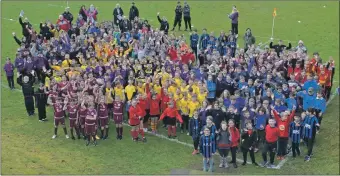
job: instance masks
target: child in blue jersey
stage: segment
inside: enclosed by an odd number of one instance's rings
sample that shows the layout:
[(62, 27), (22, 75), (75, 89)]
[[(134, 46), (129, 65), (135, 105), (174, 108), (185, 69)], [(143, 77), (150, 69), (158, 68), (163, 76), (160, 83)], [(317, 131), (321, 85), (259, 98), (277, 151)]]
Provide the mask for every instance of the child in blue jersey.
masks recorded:
[(216, 133), (218, 132), (216, 127), (214, 123), (213, 122), (213, 118), (212, 116), (208, 116), (206, 122), (206, 124), (202, 129), (201, 133), (203, 136), (204, 132), (203, 130), (206, 128), (209, 128), (210, 131), (212, 136), (215, 137)]
[[(316, 100), (315, 101), (314, 108), (316, 112), (316, 116), (318, 120), (319, 124), (320, 125), (321, 125), (322, 117), (322, 116), (326, 109), (326, 99), (322, 97), (322, 94), (320, 90), (317, 94)], [(320, 128), (321, 127), (317, 126), (317, 130), (316, 133), (319, 133)]]
[[(203, 171), (206, 171), (213, 172), (213, 158), (212, 156), (214, 155), (216, 151), (214, 135), (212, 135), (209, 128), (205, 127), (203, 130), (204, 134), (200, 137), (200, 153), (202, 154), (203, 158)], [(208, 166), (209, 163), (209, 169), (207, 168)]]
[(202, 124), (200, 119), (198, 117), (198, 111), (194, 112), (194, 116), (189, 121), (189, 133), (193, 140), (194, 150), (192, 154), (194, 155), (198, 153), (198, 148), (200, 136), (201, 126), (202, 128), (201, 124)]
[(274, 109), (279, 113), (281, 113), (287, 110), (287, 107), (280, 102), (282, 102), (281, 99), (277, 99), (276, 98), (275, 103)]
[(257, 137), (257, 142), (255, 150), (257, 153), (259, 146), (259, 144), (263, 144), (265, 140), (265, 127), (269, 118), (269, 117), (266, 113), (265, 115), (266, 110), (262, 107), (258, 109), (258, 112), (255, 117), (255, 128), (257, 132), (258, 138)]
[(287, 106), (288, 110), (292, 111), (294, 106), (297, 107), (298, 107), (297, 104), (297, 102), (295, 96), (293, 92), (290, 92), (289, 94), (289, 98), (285, 99), (285, 102)]
[(319, 126), (318, 120), (317, 119), (315, 115), (315, 111), (313, 108), (309, 108), (306, 113), (306, 117), (304, 118), (303, 125), (303, 135), (304, 141), (307, 146), (308, 150), (307, 154), (305, 157), (305, 161), (309, 161), (311, 156), (314, 142), (315, 138), (316, 131), (316, 127)]
[(300, 150), (299, 145), (301, 140), (303, 129), (302, 125), (300, 123), (300, 119), (302, 119), (298, 116), (295, 116), (294, 119), (294, 121), (290, 123), (289, 132), (289, 136), (292, 143), (292, 149), (291, 149), (293, 153), (293, 158), (295, 158), (297, 153), (297, 156), (300, 156)]

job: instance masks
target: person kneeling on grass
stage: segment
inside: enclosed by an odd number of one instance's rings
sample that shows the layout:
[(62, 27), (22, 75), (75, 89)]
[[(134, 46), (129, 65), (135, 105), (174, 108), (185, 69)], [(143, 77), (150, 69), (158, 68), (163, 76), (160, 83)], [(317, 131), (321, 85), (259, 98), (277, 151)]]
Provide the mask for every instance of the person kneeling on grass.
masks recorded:
[(254, 150), (256, 145), (257, 135), (256, 131), (253, 130), (253, 127), (251, 122), (247, 122), (249, 123), (246, 123), (246, 129), (243, 130), (243, 134), (241, 136), (242, 141), (241, 148), (243, 155), (243, 161), (242, 165), (246, 165), (247, 161), (247, 156), (249, 150), (250, 157), (253, 165), (254, 164), (255, 166), (259, 166), (258, 165), (255, 160)]
[[(274, 164), (274, 160), (277, 147), (277, 142), (279, 135), (279, 131), (278, 127), (275, 126), (276, 122), (274, 119), (269, 119), (268, 124), (265, 129), (265, 142), (264, 147), (262, 152), (263, 162), (262, 167), (266, 167), (271, 168), (275, 167)], [(268, 164), (267, 155), (268, 151), (270, 154), (270, 162), (268, 166)]]
[[(215, 153), (215, 140), (214, 135), (211, 134), (209, 128), (205, 127), (203, 131), (204, 133), (200, 138), (200, 153), (202, 154), (203, 158), (203, 171), (206, 171), (213, 172), (213, 166), (214, 162), (213, 161), (213, 157), (212, 157)], [(209, 163), (209, 169), (207, 168), (208, 166)]]
[(200, 133), (202, 126), (201, 120), (198, 117), (198, 113), (197, 110), (194, 114), (193, 119), (192, 117), (189, 121), (189, 134), (192, 138), (193, 139), (194, 151), (193, 150), (192, 155), (199, 153), (198, 148), (200, 136)]
[(177, 108), (175, 107), (173, 101), (169, 102), (168, 106), (161, 115), (160, 118), (160, 120), (162, 120), (166, 117), (167, 117), (168, 133), (168, 137), (171, 138), (176, 138), (176, 118), (182, 125), (183, 123), (183, 121), (181, 116), (178, 112)]
[(216, 136), (216, 140), (218, 149), (220, 156), (220, 162), (219, 167), (222, 168), (228, 168), (227, 157), (230, 149), (231, 143), (231, 136), (227, 128), (227, 123), (224, 121), (222, 121), (221, 125), (221, 129), (220, 129), (218, 134)]

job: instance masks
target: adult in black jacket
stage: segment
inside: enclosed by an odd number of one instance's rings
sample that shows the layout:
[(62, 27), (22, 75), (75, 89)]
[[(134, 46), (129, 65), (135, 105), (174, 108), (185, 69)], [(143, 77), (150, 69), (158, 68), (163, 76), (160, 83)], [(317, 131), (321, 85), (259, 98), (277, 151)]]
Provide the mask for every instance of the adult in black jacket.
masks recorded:
[(85, 21), (87, 21), (87, 16), (85, 12), (86, 10), (85, 5), (82, 5), (79, 11), (79, 13), (82, 17), (84, 20)]
[(231, 105), (226, 113), (226, 121), (230, 121), (228, 120), (233, 119), (235, 123), (235, 127), (239, 129), (240, 129), (240, 114), (237, 113), (237, 109)]
[(124, 19), (120, 22), (119, 27), (122, 33), (127, 32), (129, 32), (132, 28), (130, 21), (124, 17)]
[(213, 121), (216, 127), (216, 129), (220, 129), (221, 123), (221, 122), (226, 120), (227, 119), (226, 114), (220, 107), (218, 103), (219, 102), (215, 102), (213, 108), (208, 110), (207, 111), (206, 116), (211, 116), (213, 117)]
[(182, 17), (183, 9), (180, 3), (180, 1), (178, 1), (175, 11), (175, 16), (174, 25), (172, 30), (173, 32), (178, 22), (179, 29), (178, 27), (179, 31), (180, 30)]
[(14, 38), (14, 39), (18, 45), (22, 46), (23, 45), (26, 47), (24, 48), (29, 48), (30, 46), (30, 40), (29, 42), (25, 36), (21, 39), (23, 40), (19, 40), (16, 35), (14, 31), (12, 34)]
[(27, 18), (25, 18), (23, 22), (22, 18), (23, 16), (23, 10), (20, 14), (19, 18), (19, 22), (22, 28), (22, 34), (27, 38), (29, 38), (31, 34), (30, 34), (29, 30), (33, 29), (32, 28), (32, 26), (29, 22)]
[(242, 142), (241, 144), (241, 148), (243, 155), (243, 160), (244, 160), (242, 165), (246, 165), (247, 161), (247, 158), (248, 150), (250, 155), (252, 163), (253, 164), (257, 166), (258, 165), (255, 160), (255, 158), (254, 151), (257, 139), (257, 135), (256, 130), (253, 130), (252, 123), (250, 122), (246, 124), (246, 129), (244, 129), (242, 134), (241, 137)]
[(132, 21), (136, 18), (134, 17), (139, 17), (139, 11), (137, 7), (136, 7), (134, 2), (132, 2), (132, 5), (130, 9), (129, 16), (129, 20)]
[(69, 7), (66, 7), (64, 13), (62, 14), (64, 18), (68, 20), (70, 23), (71, 25), (73, 20), (73, 16), (69, 11)]
[(50, 32), (50, 28), (48, 27), (46, 23), (41, 22), (40, 25), (40, 34), (43, 35), (41, 36), (45, 38), (45, 36), (48, 41), (52, 36), (52, 33)]
[(35, 95), (35, 99), (37, 104), (38, 110), (39, 121), (46, 121), (46, 105), (47, 99), (46, 88), (43, 83), (40, 83), (40, 87), (36, 90)]
[(191, 20), (190, 11), (190, 7), (185, 0), (184, 4), (183, 13), (185, 25), (185, 31), (187, 31), (188, 24), (189, 26), (190, 31), (192, 31), (191, 28)]
[(289, 43), (288, 47), (285, 45), (283, 45), (283, 41), (281, 40), (279, 40), (278, 44), (274, 45), (273, 44), (272, 38), (269, 46), (269, 47), (273, 49), (274, 49), (277, 54), (278, 57), (280, 57), (281, 52), (285, 51), (283, 50), (287, 50), (291, 49), (292, 46), (290, 42)]
[(122, 9), (119, 4), (116, 4), (116, 7), (113, 11), (114, 20), (114, 24), (118, 26), (123, 17), (124, 13)]
[(216, 97), (220, 97), (224, 90), (228, 89), (227, 88), (226, 82), (223, 80), (222, 73), (219, 73), (216, 80)]
[(167, 36), (169, 28), (169, 24), (166, 18), (165, 18), (163, 15), (162, 20), (159, 16), (160, 13), (158, 11), (157, 15), (158, 21), (159, 21), (161, 25), (160, 27), (160, 31), (164, 31), (164, 35), (165, 33)]
[(33, 85), (35, 81), (34, 75), (33, 77), (31, 74), (27, 75), (23, 75), (19, 74), (17, 78), (17, 82), (21, 87), (22, 85), (22, 92), (23, 92), (26, 109), (29, 116), (33, 116), (34, 114), (34, 98), (33, 100), (34, 92), (34, 87)]

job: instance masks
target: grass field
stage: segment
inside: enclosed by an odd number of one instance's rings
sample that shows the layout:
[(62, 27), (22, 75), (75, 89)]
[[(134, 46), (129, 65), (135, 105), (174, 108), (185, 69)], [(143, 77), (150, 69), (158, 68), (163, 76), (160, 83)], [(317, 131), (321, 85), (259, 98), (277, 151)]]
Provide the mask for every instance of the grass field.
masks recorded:
[[(84, 141), (78, 141), (66, 140), (59, 129), (59, 137), (54, 140), (50, 139), (53, 133), (52, 112), (48, 108), (48, 117), (50, 121), (46, 123), (39, 123), (36, 117), (28, 118), (25, 111), (22, 94), (18, 91), (11, 91), (1, 86), (1, 174), (132, 174), (169, 174), (174, 169), (188, 169), (190, 174), (201, 174), (201, 157), (191, 155), (192, 148), (152, 136), (148, 136), (148, 144), (134, 144), (129, 137), (129, 128), (124, 129), (125, 138), (121, 141), (114, 140), (115, 131), (111, 123), (110, 139), (106, 141), (100, 141), (97, 147), (85, 147)], [(327, 60), (329, 56), (333, 56), (337, 65), (339, 61), (339, 2), (305, 2), (281, 1), (265, 2), (257, 1), (253, 2), (189, 1), (192, 11), (192, 23), (200, 32), (204, 27), (216, 34), (223, 30), (227, 32), (230, 28), (230, 23), (226, 15), (230, 10), (231, 5), (236, 4), (240, 12), (240, 35), (250, 26), (258, 42), (267, 42), (271, 36), (272, 14), (273, 8), (277, 8), (277, 16), (275, 23), (274, 38), (292, 41), (294, 47), (300, 38), (304, 41), (310, 53), (318, 51), (323, 59)], [(251, 166), (241, 167), (224, 171), (218, 169), (216, 173), (240, 174), (244, 175), (257, 174), (339, 174), (339, 100), (337, 96), (329, 105), (327, 112), (324, 116), (321, 133), (317, 137), (313, 159), (305, 164), (302, 157), (295, 160), (289, 159), (281, 169), (277, 170), (258, 168)], [(7, 56), (13, 58), (17, 45), (10, 34), (14, 31), (19, 37), (22, 29), (16, 20), (21, 9), (32, 23), (36, 24), (47, 19), (54, 21), (63, 10), (62, 6), (66, 7), (66, 2), (56, 1), (41, 1), (33, 2), (16, 1), (10, 2), (1, 2), (1, 14), (2, 18), (1, 33), (1, 61), (3, 65)], [(171, 28), (173, 20), (176, 1), (135, 1), (142, 17), (152, 20), (151, 24), (158, 27), (159, 25), (155, 17), (158, 11), (169, 19)], [(107, 20), (112, 19), (112, 11), (117, 1), (96, 1), (90, 2), (70, 1), (71, 12), (76, 15), (81, 4), (88, 6), (92, 3), (99, 8), (99, 20)], [(120, 3), (125, 13), (128, 13), (130, 2), (124, 1)], [(191, 143), (189, 136), (180, 135), (178, 140)], [(337, 66), (335, 80), (339, 81), (339, 66)], [(4, 74), (2, 74), (1, 83), (7, 85)], [(261, 157), (257, 154), (257, 160), (261, 161)], [(243, 40), (238, 44), (243, 47)], [(15, 21), (5, 20), (14, 19)]]

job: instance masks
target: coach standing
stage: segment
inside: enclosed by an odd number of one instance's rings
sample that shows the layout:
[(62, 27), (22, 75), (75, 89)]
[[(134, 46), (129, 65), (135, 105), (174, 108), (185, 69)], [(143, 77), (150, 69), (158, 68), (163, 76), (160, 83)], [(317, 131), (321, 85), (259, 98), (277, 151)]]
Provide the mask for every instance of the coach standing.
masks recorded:
[(159, 21), (161, 25), (160, 27), (160, 31), (164, 31), (164, 35), (165, 33), (167, 36), (169, 28), (169, 24), (166, 18), (165, 18), (163, 15), (162, 20), (159, 16), (160, 13), (158, 11), (157, 15), (158, 21)]
[(130, 9), (129, 15), (129, 19), (131, 22), (136, 18), (134, 17), (139, 17), (139, 11), (137, 7), (135, 6), (135, 2), (132, 2), (132, 5)]
[(178, 1), (177, 4), (175, 11), (175, 18), (174, 25), (172, 30), (173, 32), (178, 22), (179, 29), (178, 27), (179, 31), (180, 30), (182, 17), (183, 10), (181, 6), (180, 1)]
[(234, 36), (235, 34), (236, 39), (238, 36), (238, 21), (239, 13), (236, 8), (236, 7), (234, 4), (232, 11), (232, 13), (227, 16), (231, 19), (231, 29)]
[(185, 25), (185, 30), (186, 32), (188, 28), (188, 24), (189, 26), (190, 31), (192, 31), (191, 28), (191, 20), (190, 11), (190, 7), (185, 0), (184, 4), (183, 13)]
[(34, 92), (34, 88), (33, 83), (34, 85), (35, 80), (34, 76), (30, 75), (24, 75), (18, 74), (17, 82), (21, 87), (22, 85), (22, 90), (24, 97), (26, 109), (29, 116), (33, 116), (34, 114), (35, 107), (34, 106), (34, 98), (33, 100)]
[(122, 9), (119, 4), (116, 4), (116, 7), (113, 12), (114, 18), (114, 24), (118, 26), (119, 26), (120, 21), (121, 21), (124, 14), (123, 10)]

